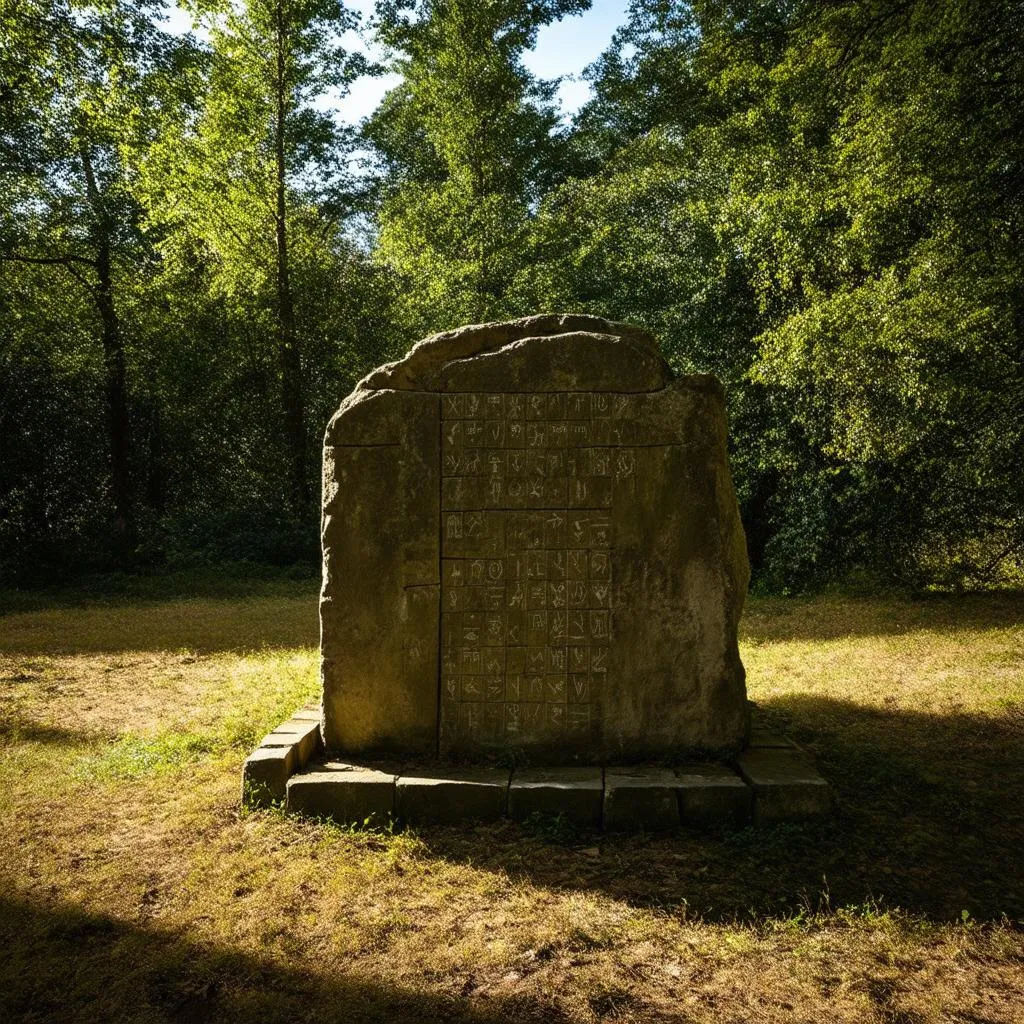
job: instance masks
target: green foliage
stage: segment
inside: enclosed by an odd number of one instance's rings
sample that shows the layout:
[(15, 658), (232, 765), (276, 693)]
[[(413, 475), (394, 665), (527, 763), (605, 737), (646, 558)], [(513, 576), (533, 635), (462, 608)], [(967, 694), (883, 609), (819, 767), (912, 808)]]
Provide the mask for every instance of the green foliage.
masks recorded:
[(606, 56), (591, 70), (597, 94), (578, 119), (574, 144), (592, 169), (548, 194), (534, 226), (532, 255), (518, 282), (537, 305), (573, 305), (647, 324), (663, 337), (668, 357), (682, 370), (715, 371), (726, 383), (731, 402), (734, 467), (758, 579), (772, 589), (818, 584), (862, 565), (909, 585), (975, 586), (1018, 577), (1024, 552), (1024, 486), (1015, 467), (1024, 448), (1020, 194), (1021, 97), (1024, 89), (1019, 10), (1011, 3), (701, 3), (640, 0)]
[[(865, 575), (922, 588), (1018, 583), (1024, 572), (1024, 279), (1020, 264), (1024, 80), (1022, 16), (1015, 0), (741, 0), (635, 0), (609, 49), (587, 72), (595, 94), (569, 127), (557, 119), (553, 83), (536, 80), (522, 62), (542, 26), (587, 9), (588, 0), (381, 0), (372, 27), (401, 79), (358, 133), (340, 127), (324, 106), (371, 67), (338, 41), (356, 20), (340, 0), (188, 0), (209, 42), (162, 33), (152, 0), (0, 0), (0, 191), (0, 572), (7, 578), (165, 563), (194, 568), (230, 561), (313, 562), (318, 542), (314, 509), (320, 430), (340, 398), (365, 371), (429, 331), (543, 309), (581, 309), (649, 326), (677, 371), (717, 373), (729, 394), (733, 467), (758, 588), (782, 592)], [(373, 148), (373, 174), (352, 175), (358, 145)]]
[(399, 0), (379, 4), (378, 37), (391, 52), (403, 78), (365, 128), (365, 134), (382, 156), (387, 175), (382, 188), (377, 257), (406, 281), (403, 313), (415, 334), (495, 318), (517, 310), (509, 292), (526, 238), (530, 209), (556, 174), (563, 143), (552, 101), (554, 83), (539, 82), (523, 67), (522, 52), (534, 44), (539, 27), (551, 21), (587, 9), (590, 0), (549, 0), (539, 3), (522, 0)]

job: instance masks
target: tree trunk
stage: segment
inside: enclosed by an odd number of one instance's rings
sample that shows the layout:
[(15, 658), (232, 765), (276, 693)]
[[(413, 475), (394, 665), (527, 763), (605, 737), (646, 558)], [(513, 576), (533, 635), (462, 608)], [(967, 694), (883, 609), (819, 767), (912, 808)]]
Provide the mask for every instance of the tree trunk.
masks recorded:
[(87, 194), (95, 219), (95, 234), (97, 284), (94, 290), (94, 298), (100, 318), (105, 372), (108, 435), (111, 461), (111, 488), (114, 507), (114, 528), (118, 558), (125, 558), (134, 540), (134, 520), (132, 515), (129, 458), (130, 448), (130, 425), (128, 413), (125, 358), (122, 331), (114, 299), (112, 268), (111, 223), (96, 182), (88, 150), (83, 147), (81, 151)]
[(276, 187), (277, 319), (277, 339), (282, 382), (281, 396), (284, 427), (290, 466), (291, 501), (295, 511), (301, 513), (308, 509), (310, 498), (306, 459), (304, 399), (301, 374), (301, 356), (295, 324), (293, 300), (291, 291), (286, 210), (286, 178), (285, 123), (287, 95), (285, 50), (287, 43), (282, 4), (277, 4), (277, 111), (275, 132)]

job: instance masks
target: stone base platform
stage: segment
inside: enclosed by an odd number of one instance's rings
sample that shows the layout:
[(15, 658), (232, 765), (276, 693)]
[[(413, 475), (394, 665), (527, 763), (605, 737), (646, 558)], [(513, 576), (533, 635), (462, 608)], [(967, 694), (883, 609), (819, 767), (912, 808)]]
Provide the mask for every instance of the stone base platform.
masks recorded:
[(831, 806), (831, 791), (807, 755), (786, 738), (757, 728), (748, 749), (732, 764), (701, 762), (664, 766), (522, 768), (514, 769), (367, 762), (358, 764), (322, 758), (317, 709), (306, 708), (268, 735), (243, 768), (243, 803), (255, 807), (284, 803), (286, 811), (361, 826), (385, 825), (390, 821), (414, 825), (451, 824), (507, 818), (524, 821), (536, 815), (559, 816), (580, 828), (613, 831), (662, 831), (681, 827), (708, 828), (774, 824), (826, 814)]

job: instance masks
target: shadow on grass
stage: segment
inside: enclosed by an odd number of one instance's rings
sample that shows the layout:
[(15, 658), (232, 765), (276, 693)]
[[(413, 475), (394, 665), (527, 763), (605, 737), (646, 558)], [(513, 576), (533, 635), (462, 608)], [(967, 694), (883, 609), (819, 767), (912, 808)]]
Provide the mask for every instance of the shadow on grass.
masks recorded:
[(549, 835), (508, 823), (472, 831), (424, 830), (421, 834), (433, 854), (521, 877), (537, 885), (598, 890), (631, 903), (696, 913), (712, 920), (764, 919), (842, 906), (895, 907), (935, 920), (996, 920), (1005, 916), (1024, 924), (1024, 707), (1009, 706), (999, 718), (957, 713), (946, 715), (874, 709), (852, 703), (810, 696), (793, 696), (764, 705), (776, 723), (788, 724), (791, 735), (811, 751), (835, 792), (835, 815), (818, 821), (713, 835), (688, 831), (648, 836), (579, 835), (574, 843), (552, 843)]
[(0, 1019), (7, 1021), (205, 1021), (368, 1022), (466, 1022), (470, 1024), (498, 1024), (502, 1022), (563, 1022), (567, 1019), (554, 1005), (527, 998), (494, 998), (473, 1004), (465, 998), (400, 989), (386, 983), (345, 974), (345, 964), (323, 962), (323, 976), (283, 964), (279, 960), (194, 941), (172, 931), (128, 923), (68, 906), (52, 907), (0, 899), (0, 947), (6, 952), (0, 970)]
[[(318, 603), (315, 591), (298, 595), (266, 596), (226, 599), (204, 597), (124, 604), (94, 604), (81, 608), (55, 607), (6, 615), (0, 619), (0, 654), (26, 658), (56, 656), (102, 655), (121, 656), (112, 669), (132, 668), (135, 655), (159, 652), (205, 654), (266, 649), (315, 649), (319, 640)], [(0, 682), (19, 682), (22, 676)]]
[(849, 596), (821, 596), (802, 598), (749, 597), (740, 628), (740, 642), (824, 641), (850, 637), (896, 636), (923, 631), (950, 633), (971, 630), (997, 630), (1024, 626), (1024, 591), (968, 595), (930, 595), (915, 599), (903, 596), (862, 598)]
[(5, 744), (24, 743), (32, 743), (50, 745), (66, 749), (80, 747), (115, 738), (115, 734), (93, 729), (89, 730), (43, 724), (16, 716), (8, 715), (0, 718), (0, 750)]

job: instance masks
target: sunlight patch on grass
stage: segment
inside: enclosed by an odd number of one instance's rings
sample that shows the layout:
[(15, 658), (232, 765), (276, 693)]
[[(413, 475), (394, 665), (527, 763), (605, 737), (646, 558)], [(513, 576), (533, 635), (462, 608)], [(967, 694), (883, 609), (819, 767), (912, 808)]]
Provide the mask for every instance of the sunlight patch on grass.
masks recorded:
[(85, 755), (72, 768), (73, 776), (84, 781), (131, 780), (164, 773), (196, 760), (216, 749), (215, 741), (211, 737), (170, 731), (148, 738), (125, 735), (99, 752)]

